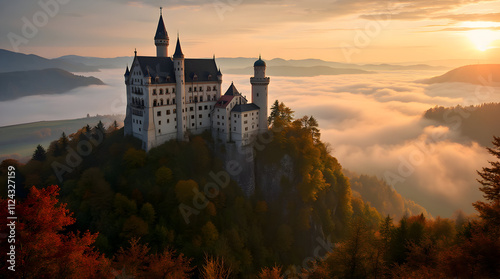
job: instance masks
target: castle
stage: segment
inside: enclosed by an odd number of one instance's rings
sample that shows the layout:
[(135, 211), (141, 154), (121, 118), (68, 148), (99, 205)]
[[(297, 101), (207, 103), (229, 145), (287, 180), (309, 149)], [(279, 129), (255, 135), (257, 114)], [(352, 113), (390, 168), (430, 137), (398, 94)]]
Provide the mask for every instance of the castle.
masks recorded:
[(222, 74), (214, 59), (195, 59), (185, 58), (181, 48), (180, 40), (178, 35), (175, 51), (172, 57), (168, 56), (169, 39), (160, 9), (160, 16), (154, 40), (157, 52), (157, 56), (137, 56), (137, 50), (129, 71), (128, 65), (125, 74), (127, 101), (126, 116), (124, 124), (124, 135), (131, 135), (142, 140), (142, 148), (148, 151), (152, 148), (172, 139), (183, 141), (188, 139), (189, 134), (198, 134), (204, 131), (211, 130), (213, 137), (224, 142), (233, 142), (238, 146), (249, 145), (258, 134), (267, 130), (268, 106), (268, 86), (270, 79), (265, 76), (266, 64), (260, 57), (254, 64), (254, 76), (250, 78), (252, 89), (252, 100), (251, 104), (232, 83), (222, 96)]

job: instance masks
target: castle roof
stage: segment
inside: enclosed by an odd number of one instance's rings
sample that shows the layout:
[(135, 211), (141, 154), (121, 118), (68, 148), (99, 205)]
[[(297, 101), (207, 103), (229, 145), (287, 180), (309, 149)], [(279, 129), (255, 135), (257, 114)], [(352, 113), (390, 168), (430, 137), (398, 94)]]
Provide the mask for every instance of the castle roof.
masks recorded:
[(160, 15), (160, 19), (159, 20), (158, 25), (154, 39), (156, 40), (161, 39), (168, 39), (168, 34), (166, 30), (162, 15)]
[(260, 109), (257, 105), (253, 103), (248, 103), (250, 104), (241, 104), (234, 106), (234, 108), (230, 111), (235, 112), (244, 112), (258, 110)]
[(223, 95), (217, 102), (215, 105), (215, 107), (222, 108), (226, 108), (235, 96), (233, 95)]
[(233, 81), (230, 86), (224, 95), (228, 95), (235, 96), (240, 95), (240, 94), (234, 85)]
[[(158, 81), (152, 78), (151, 82), (160, 84), (167, 83), (176, 83), (173, 59), (170, 57), (160, 57), (139, 56), (135, 57), (138, 61), (142, 71), (145, 76), (149, 75), (152, 77), (158, 77)], [(204, 82), (217, 81), (217, 65), (213, 59), (185, 59), (185, 82)]]
[(181, 48), (180, 41), (179, 37), (178, 36), (177, 40), (175, 52), (173, 56), (175, 58), (184, 58), (184, 55)]
[(259, 59), (254, 63), (254, 67), (263, 67), (261, 66), (265, 67), (266, 65), (265, 61), (262, 60), (260, 55), (259, 54)]

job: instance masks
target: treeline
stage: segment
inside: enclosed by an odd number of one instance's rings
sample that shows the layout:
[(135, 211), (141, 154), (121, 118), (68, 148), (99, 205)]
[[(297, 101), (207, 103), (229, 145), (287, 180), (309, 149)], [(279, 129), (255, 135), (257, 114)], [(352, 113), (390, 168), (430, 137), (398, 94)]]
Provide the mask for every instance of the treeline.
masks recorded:
[[(500, 117), (500, 103), (487, 103), (479, 105), (464, 106), (458, 105), (454, 107), (447, 107), (437, 106), (428, 110), (424, 114), (424, 118), (435, 121), (440, 125), (448, 126), (452, 131), (456, 131), (469, 139), (477, 142), (484, 146), (491, 147), (491, 140), (494, 135), (500, 135), (500, 126), (497, 121)], [(482, 93), (484, 94), (488, 93), (490, 89), (485, 88)]]

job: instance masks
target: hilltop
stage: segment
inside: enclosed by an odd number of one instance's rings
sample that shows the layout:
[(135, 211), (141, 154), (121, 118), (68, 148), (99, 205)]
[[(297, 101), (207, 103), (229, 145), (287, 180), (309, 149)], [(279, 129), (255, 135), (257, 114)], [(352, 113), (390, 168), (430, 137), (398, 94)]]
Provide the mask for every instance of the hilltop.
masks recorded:
[(87, 77), (75, 75), (67, 71), (60, 69), (52, 68), (50, 69), (23, 71), (0, 73), (0, 101), (6, 101), (32, 95), (49, 94), (61, 94), (78, 87), (93, 85), (105, 85), (100, 79), (93, 77)]
[(475, 65), (468, 65), (457, 68), (447, 72), (445, 74), (428, 79), (420, 80), (416, 82), (430, 84), (450, 82), (460, 82), (480, 85), (487, 86), (500, 86), (500, 64), (477, 64)]

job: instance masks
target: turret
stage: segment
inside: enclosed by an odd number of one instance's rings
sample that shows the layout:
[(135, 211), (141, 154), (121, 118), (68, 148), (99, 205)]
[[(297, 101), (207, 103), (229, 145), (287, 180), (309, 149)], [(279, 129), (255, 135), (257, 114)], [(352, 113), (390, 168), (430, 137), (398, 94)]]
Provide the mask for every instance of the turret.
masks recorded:
[(160, 8), (160, 16), (159, 20), (158, 25), (154, 39), (156, 47), (157, 47), (157, 57), (167, 57), (168, 55), (169, 38), (164, 23), (162, 15), (162, 8)]
[(187, 127), (187, 123), (185, 107), (185, 74), (184, 55), (181, 48), (179, 36), (177, 38), (176, 48), (173, 57), (174, 68), (175, 72), (176, 84), (176, 106), (177, 128), (177, 139), (180, 141), (186, 140), (185, 139)]
[(260, 108), (259, 115), (259, 131), (262, 132), (267, 130), (268, 106), (268, 85), (270, 81), (270, 78), (265, 76), (266, 64), (259, 55), (259, 59), (254, 63), (254, 77), (249, 78), (252, 85), (252, 103), (256, 104)]

